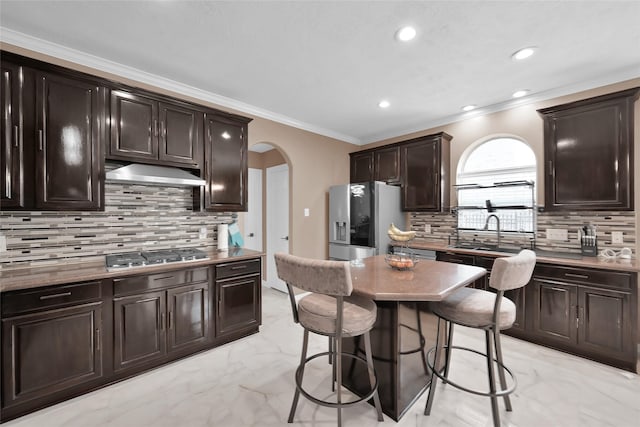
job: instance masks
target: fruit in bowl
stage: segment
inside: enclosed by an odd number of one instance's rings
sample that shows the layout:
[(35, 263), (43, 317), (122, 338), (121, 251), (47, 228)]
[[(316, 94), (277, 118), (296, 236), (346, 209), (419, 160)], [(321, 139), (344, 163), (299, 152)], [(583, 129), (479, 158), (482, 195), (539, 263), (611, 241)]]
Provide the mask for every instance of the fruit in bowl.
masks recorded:
[(412, 269), (416, 265), (417, 261), (414, 254), (388, 254), (385, 258), (388, 265), (394, 269), (401, 270), (407, 270)]

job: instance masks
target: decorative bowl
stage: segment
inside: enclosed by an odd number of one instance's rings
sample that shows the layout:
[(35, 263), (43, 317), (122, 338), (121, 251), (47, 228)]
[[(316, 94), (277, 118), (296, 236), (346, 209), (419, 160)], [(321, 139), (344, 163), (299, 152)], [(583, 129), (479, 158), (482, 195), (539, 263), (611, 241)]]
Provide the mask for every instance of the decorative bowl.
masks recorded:
[(410, 270), (414, 268), (418, 261), (414, 253), (398, 253), (396, 254), (386, 254), (385, 259), (386, 263), (393, 269), (402, 271), (406, 270)]

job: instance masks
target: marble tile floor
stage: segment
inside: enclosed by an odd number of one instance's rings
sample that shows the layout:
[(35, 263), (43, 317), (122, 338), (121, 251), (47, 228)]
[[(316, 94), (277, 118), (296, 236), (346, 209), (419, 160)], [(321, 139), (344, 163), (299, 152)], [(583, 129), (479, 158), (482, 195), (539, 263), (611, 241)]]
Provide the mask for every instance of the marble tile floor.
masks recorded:
[[(263, 324), (260, 333), (171, 364), (122, 382), (6, 423), (5, 427), (205, 427), (258, 427), (285, 426), (294, 390), (294, 369), (298, 362), (303, 329), (293, 323), (287, 296), (271, 289), (263, 289)], [(640, 424), (640, 377), (634, 374), (508, 337), (503, 338), (504, 359), (517, 375), (518, 387), (512, 398), (514, 412), (506, 413), (501, 403), (502, 425), (516, 427), (632, 427)], [(492, 425), (489, 399), (467, 394), (439, 383), (431, 417), (423, 416), (426, 392), (397, 424), (386, 416), (383, 425), (409, 427), (449, 426), (454, 427), (483, 427)], [(452, 379), (483, 388), (487, 386), (483, 359), (471, 354), (453, 358), (450, 375)], [(293, 426), (335, 426), (335, 410), (314, 405), (301, 398)], [(363, 404), (342, 410), (344, 427), (378, 425), (373, 407)], [(306, 370), (305, 380), (320, 393), (329, 388), (327, 364), (320, 362)], [(457, 328), (454, 343), (481, 349), (484, 344), (482, 332)], [(325, 351), (327, 339), (315, 336), (310, 342), (310, 351)]]

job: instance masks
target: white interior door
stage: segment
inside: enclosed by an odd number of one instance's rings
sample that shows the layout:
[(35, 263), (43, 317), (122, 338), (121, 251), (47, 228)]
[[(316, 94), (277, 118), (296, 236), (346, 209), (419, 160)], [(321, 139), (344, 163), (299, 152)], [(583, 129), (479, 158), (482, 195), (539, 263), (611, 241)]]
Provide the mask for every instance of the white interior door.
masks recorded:
[(266, 183), (267, 215), (266, 219), (267, 235), (267, 285), (280, 291), (287, 292), (286, 284), (278, 278), (275, 264), (274, 255), (277, 252), (289, 253), (289, 172), (288, 165), (284, 164), (268, 168), (266, 172)]
[(262, 196), (262, 169), (248, 168), (248, 185), (247, 189), (248, 195), (248, 209), (245, 214), (244, 229), (244, 247), (258, 251), (263, 251), (262, 214), (263, 207)]

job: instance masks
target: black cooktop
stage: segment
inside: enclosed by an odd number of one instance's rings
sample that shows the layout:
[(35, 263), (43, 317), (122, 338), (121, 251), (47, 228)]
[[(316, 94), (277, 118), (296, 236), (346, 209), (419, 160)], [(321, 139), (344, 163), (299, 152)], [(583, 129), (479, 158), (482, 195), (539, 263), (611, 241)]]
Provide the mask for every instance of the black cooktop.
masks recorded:
[(178, 249), (171, 249), (150, 251), (134, 252), (130, 252), (106, 255), (106, 266), (108, 271), (128, 268), (148, 266), (168, 263), (193, 261), (197, 260), (208, 259), (206, 252), (193, 248), (182, 248)]

